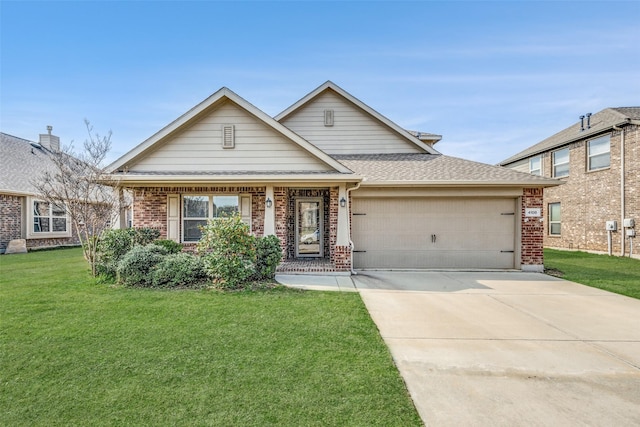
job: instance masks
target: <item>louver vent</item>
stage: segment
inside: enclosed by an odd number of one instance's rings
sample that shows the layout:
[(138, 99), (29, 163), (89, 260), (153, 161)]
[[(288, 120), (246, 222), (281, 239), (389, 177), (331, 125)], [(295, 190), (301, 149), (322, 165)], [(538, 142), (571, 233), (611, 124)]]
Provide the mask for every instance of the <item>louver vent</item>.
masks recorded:
[(223, 125), (222, 129), (223, 137), (222, 147), (225, 148), (234, 148), (235, 144), (234, 126), (232, 125)]
[(334, 110), (330, 109), (326, 109), (328, 110), (324, 110), (324, 125), (328, 127), (333, 126), (334, 122)]

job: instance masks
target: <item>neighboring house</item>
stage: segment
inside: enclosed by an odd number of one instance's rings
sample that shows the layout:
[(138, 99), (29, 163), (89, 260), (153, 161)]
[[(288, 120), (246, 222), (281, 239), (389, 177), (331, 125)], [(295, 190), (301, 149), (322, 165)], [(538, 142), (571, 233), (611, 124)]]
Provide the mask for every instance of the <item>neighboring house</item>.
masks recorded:
[(73, 232), (70, 220), (64, 209), (39, 200), (33, 182), (45, 172), (54, 170), (52, 159), (53, 152), (60, 149), (59, 137), (51, 134), (50, 126), (48, 134), (41, 134), (38, 143), (0, 132), (0, 253), (4, 253), (9, 241), (16, 239), (26, 239), (27, 249), (73, 245), (80, 244), (77, 235)]
[[(580, 121), (550, 137), (501, 162), (502, 166), (540, 176), (558, 178), (564, 182), (562, 186), (546, 189), (544, 196), (544, 212), (545, 224), (544, 243), (546, 247), (612, 252), (623, 255), (629, 251), (635, 231), (638, 227), (624, 227), (631, 225), (629, 220), (640, 221), (640, 107), (625, 107), (621, 108), (608, 108), (592, 115), (581, 116)], [(612, 229), (614, 225), (616, 230), (607, 230), (607, 221)]]
[(281, 241), (284, 259), (279, 271), (306, 272), (348, 272), (353, 268), (411, 269), (416, 268), (485, 268), (543, 270), (542, 240), (543, 228), (539, 218), (525, 217), (525, 209), (542, 207), (543, 187), (556, 185), (558, 181), (497, 167), (442, 155), (432, 147), (441, 136), (406, 131), (330, 81), (325, 83), (273, 118), (224, 87), (115, 161), (109, 168), (122, 187), (133, 190), (133, 225), (155, 227), (166, 237), (193, 247), (200, 237), (199, 225), (230, 212), (239, 212), (255, 235), (276, 235)]

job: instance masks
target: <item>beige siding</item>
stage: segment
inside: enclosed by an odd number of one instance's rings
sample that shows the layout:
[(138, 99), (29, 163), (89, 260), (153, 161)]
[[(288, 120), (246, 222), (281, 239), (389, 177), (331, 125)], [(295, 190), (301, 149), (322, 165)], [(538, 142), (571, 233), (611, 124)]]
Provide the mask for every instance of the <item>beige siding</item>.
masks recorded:
[[(246, 171), (319, 171), (332, 170), (328, 165), (314, 157), (302, 148), (231, 102), (226, 102), (217, 108), (206, 113), (185, 129), (159, 143), (159, 147), (145, 157), (129, 167), (129, 170), (139, 172), (153, 171), (176, 172), (191, 171), (195, 172)], [(222, 148), (222, 125), (234, 125), (235, 148)]]
[[(282, 120), (283, 124), (309, 141), (328, 154), (365, 154), (388, 153), (419, 153), (423, 151), (359, 108), (329, 89), (296, 112)], [(324, 110), (333, 110), (334, 122), (333, 126), (325, 126), (324, 117)]]
[(410, 199), (388, 198), (354, 198), (352, 224), (355, 248), (354, 259), (354, 268), (515, 268), (516, 225), (516, 199), (454, 198), (414, 198)]
[(529, 173), (529, 159), (527, 158), (511, 164), (505, 167), (521, 172)]

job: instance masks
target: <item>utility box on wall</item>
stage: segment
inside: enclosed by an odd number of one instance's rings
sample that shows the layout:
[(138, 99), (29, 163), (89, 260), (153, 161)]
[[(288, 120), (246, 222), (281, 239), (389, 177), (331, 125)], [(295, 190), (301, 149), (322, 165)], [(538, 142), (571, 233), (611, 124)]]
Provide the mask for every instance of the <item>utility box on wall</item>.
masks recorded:
[(623, 227), (628, 228), (632, 228), (635, 226), (635, 222), (634, 219), (630, 218), (625, 218), (623, 221)]
[(606, 230), (609, 231), (617, 231), (617, 221), (606, 221)]

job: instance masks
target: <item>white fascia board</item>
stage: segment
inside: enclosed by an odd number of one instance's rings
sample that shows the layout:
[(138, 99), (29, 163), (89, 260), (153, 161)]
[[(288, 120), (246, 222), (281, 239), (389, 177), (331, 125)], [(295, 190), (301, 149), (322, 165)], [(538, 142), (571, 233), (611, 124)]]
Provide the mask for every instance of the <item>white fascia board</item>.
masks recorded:
[(201, 113), (224, 98), (228, 99), (248, 112), (256, 117), (279, 133), (283, 135), (332, 168), (341, 173), (352, 173), (349, 169), (328, 155), (300, 136), (284, 126), (262, 111), (226, 87), (223, 87), (212, 95), (191, 109), (149, 138), (124, 155), (107, 167), (107, 171), (113, 172), (121, 168), (129, 162), (143, 153), (155, 144), (175, 131)]
[(543, 188), (561, 185), (565, 182), (560, 181), (550, 180), (542, 182), (501, 181), (380, 181), (364, 180), (360, 187), (515, 187), (538, 188)]
[[(424, 150), (427, 154), (441, 154), (429, 145), (424, 143), (418, 138), (412, 135), (404, 129), (378, 112), (330, 81), (328, 81), (323, 84), (289, 107), (282, 112), (275, 116), (275, 120), (279, 122), (310, 101), (318, 95), (327, 89), (331, 89), (367, 113), (393, 130), (405, 139)], [(436, 141), (438, 141), (442, 138), (437, 138)]]
[(336, 174), (320, 176), (311, 174), (309, 175), (300, 174), (296, 175), (236, 175), (232, 176), (226, 175), (156, 175), (152, 176), (146, 175), (132, 175), (112, 176), (111, 178), (120, 185), (135, 184), (163, 185), (174, 184), (223, 184), (248, 184), (248, 183), (260, 185), (270, 184), (311, 183), (316, 184), (339, 183), (356, 183), (362, 181), (363, 177), (358, 175), (350, 174)]

